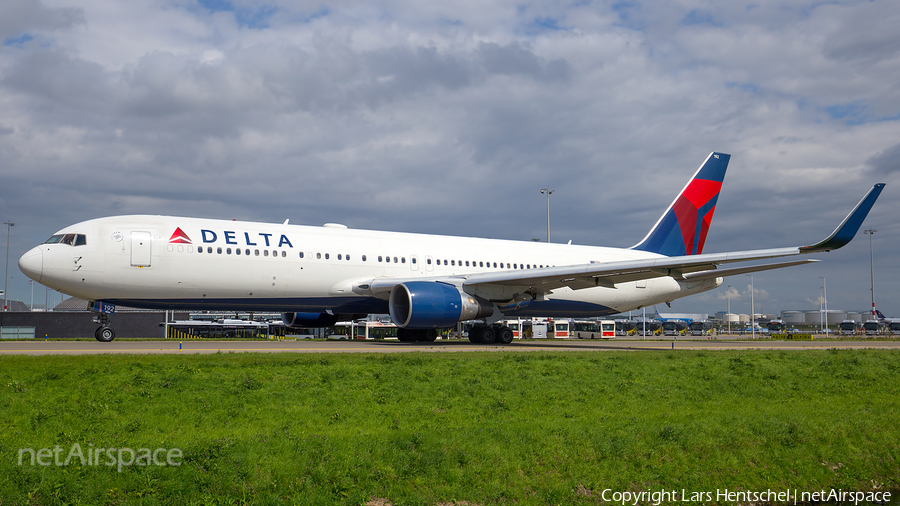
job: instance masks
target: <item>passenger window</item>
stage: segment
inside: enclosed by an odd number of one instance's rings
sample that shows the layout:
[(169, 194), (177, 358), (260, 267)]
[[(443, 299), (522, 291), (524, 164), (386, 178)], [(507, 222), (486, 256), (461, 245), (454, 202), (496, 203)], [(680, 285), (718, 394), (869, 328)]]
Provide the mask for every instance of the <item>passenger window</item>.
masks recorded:
[(401, 257), (401, 263), (405, 263), (404, 264), (406, 263), (406, 259), (405, 257)]
[(451, 260), (451, 265), (454, 266), (455, 266), (455, 260)]
[(350, 255), (345, 255), (345, 260), (350, 261)]
[(317, 253), (316, 256), (317, 259), (321, 259), (322, 257), (321, 253)]
[(228, 255), (231, 255), (232, 254), (232, 250), (233, 249), (229, 248), (228, 247), (226, 251)]
[(241, 250), (238, 248), (235, 249), (235, 254), (237, 255), (241, 255)]
[(398, 263), (398, 259), (397, 257), (393, 257), (393, 263)]
[(264, 250), (263, 256), (267, 257), (269, 256), (269, 252), (268, 250)]
[(382, 256), (378, 256), (378, 262), (382, 262), (383, 261), (383, 257)]
[(249, 249), (245, 249), (245, 254), (246, 256), (250, 256), (250, 251)]
[(325, 258), (326, 260), (330, 259), (330, 257), (329, 253), (327, 253), (325, 254)]
[(287, 254), (286, 250), (283, 250), (281, 253), (282, 258), (286, 258)]
[(299, 252), (299, 258), (302, 258), (300, 259), (304, 258), (304, 254), (301, 250), (301, 252)]
[(338, 260), (342, 260), (343, 256), (342, 258), (342, 254), (338, 254), (337, 258)]
[(259, 256), (260, 254), (259, 250), (254, 250), (255, 256)]
[(366, 255), (362, 255), (362, 260), (363, 262), (367, 261), (367, 257)]
[(217, 254), (222, 254), (222, 249), (223, 248), (219, 247), (217, 249)]

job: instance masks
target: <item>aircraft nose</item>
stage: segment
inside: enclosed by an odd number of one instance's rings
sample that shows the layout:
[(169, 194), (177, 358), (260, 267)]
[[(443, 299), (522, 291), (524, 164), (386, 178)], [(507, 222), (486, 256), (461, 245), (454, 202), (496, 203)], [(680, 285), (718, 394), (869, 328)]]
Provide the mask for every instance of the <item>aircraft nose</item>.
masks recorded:
[(42, 277), (43, 257), (42, 250), (38, 246), (25, 253), (19, 260), (18, 264), (21, 271), (27, 276), (35, 281), (40, 282)]

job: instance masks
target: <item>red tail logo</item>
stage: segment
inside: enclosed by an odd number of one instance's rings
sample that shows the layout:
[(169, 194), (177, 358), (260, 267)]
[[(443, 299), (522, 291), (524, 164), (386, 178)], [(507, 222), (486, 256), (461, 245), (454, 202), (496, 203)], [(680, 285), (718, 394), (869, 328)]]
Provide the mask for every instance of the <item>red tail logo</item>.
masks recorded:
[(192, 244), (191, 240), (185, 232), (178, 226), (175, 231), (172, 235), (169, 241), (170, 244)]

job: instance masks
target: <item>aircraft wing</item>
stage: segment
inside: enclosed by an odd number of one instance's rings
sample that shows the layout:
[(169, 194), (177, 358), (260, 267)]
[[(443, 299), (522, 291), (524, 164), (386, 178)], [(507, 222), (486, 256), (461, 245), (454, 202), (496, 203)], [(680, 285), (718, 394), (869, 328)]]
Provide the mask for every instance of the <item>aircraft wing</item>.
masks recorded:
[(668, 276), (679, 280), (694, 281), (781, 268), (819, 261), (812, 259), (794, 260), (757, 265), (720, 269), (722, 265), (829, 251), (846, 245), (854, 237), (885, 185), (881, 182), (872, 188), (828, 237), (812, 245), (794, 247), (668, 257), (664, 256), (632, 260), (604, 262), (523, 270), (504, 271), (435, 278), (393, 279), (382, 278), (355, 284), (354, 291), (360, 294), (359, 288), (373, 295), (385, 297), (394, 285), (404, 282), (430, 280), (447, 282), (482, 293), (496, 292), (501, 299), (511, 290), (540, 294), (564, 287), (576, 290), (595, 287), (615, 288), (615, 284)]

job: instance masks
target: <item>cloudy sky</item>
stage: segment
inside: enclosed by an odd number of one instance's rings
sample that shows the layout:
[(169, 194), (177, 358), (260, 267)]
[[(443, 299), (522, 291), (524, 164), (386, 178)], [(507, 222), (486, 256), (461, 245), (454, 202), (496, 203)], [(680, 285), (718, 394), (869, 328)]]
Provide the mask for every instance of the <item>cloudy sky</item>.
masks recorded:
[[(341, 222), (349, 227), (528, 240), (546, 237), (546, 199), (539, 190), (550, 185), (552, 242), (628, 247), (640, 241), (710, 150), (733, 155), (705, 252), (810, 244), (826, 236), (875, 182), (889, 183), (863, 228), (874, 228), (876, 303), (886, 314), (900, 317), (900, 202), (900, 5), (895, 1), (605, 1), (545, 2), (490, 0), (319, 2), (275, 0), (5, 0), (0, 29), (0, 219), (14, 222), (10, 245), (10, 297), (30, 302), (30, 286), (14, 264), (19, 255), (70, 223), (108, 215), (144, 213), (310, 224)], [(823, 263), (754, 275), (757, 312), (818, 308), (825, 277), (829, 309), (864, 310), (870, 306), (869, 240), (862, 234), (843, 250), (819, 255)], [(749, 312), (749, 277), (728, 278), (721, 289), (673, 303), (674, 312), (724, 311), (729, 285), (733, 312)]]

